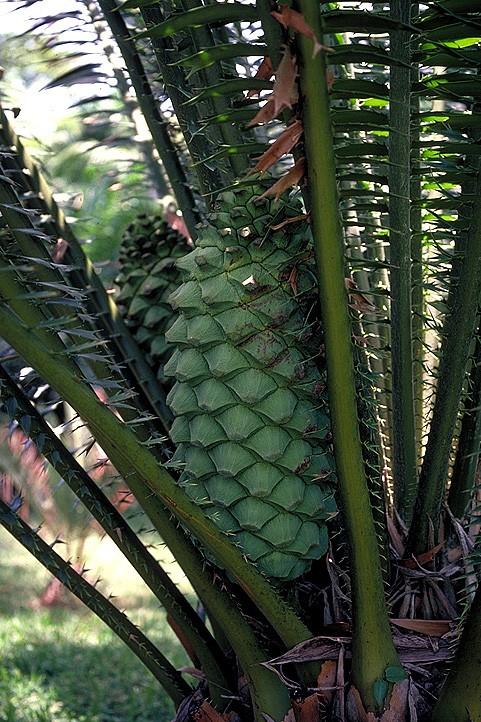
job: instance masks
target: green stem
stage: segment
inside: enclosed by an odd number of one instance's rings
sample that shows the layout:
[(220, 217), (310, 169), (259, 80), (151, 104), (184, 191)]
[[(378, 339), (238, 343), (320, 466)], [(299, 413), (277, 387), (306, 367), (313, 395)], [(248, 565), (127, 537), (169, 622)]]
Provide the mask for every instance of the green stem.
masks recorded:
[(30, 419), (32, 433), (36, 436), (42, 435), (45, 441), (41, 451), (96, 520), (113, 541), (181, 629), (200, 661), (208, 682), (212, 684), (213, 701), (220, 702), (220, 692), (228, 690), (228, 684), (223, 670), (227, 668), (225, 657), (212, 636), (200, 619), (156, 559), (151, 555), (118, 511), (67, 449), (25, 395), (0, 366), (0, 387), (2, 387), (2, 401), (8, 396), (16, 401), (16, 410)]
[(171, 415), (165, 401), (165, 395), (156, 378), (127, 329), (112, 298), (107, 293), (91, 262), (85, 255), (71, 228), (66, 222), (62, 211), (55, 202), (50, 189), (38, 166), (32, 159), (22, 142), (15, 133), (2, 108), (0, 106), (0, 139), (2, 143), (15, 149), (15, 156), (4, 161), (16, 172), (15, 179), (24, 192), (32, 191), (35, 195), (34, 205), (46, 216), (51, 218), (45, 225), (45, 231), (56, 239), (64, 239), (68, 243), (64, 259), (65, 263), (70, 265), (72, 282), (87, 292), (85, 301), (87, 308), (96, 318), (103, 330), (104, 337), (112, 341), (119, 361), (124, 363), (147, 405), (161, 422), (167, 432), (170, 426)]
[(374, 524), (378, 541), (378, 546), (384, 583), (388, 584), (390, 577), (389, 541), (387, 533), (385, 492), (382, 480), (381, 467), (381, 441), (376, 420), (377, 411), (374, 386), (368, 370), (368, 364), (365, 351), (362, 347), (356, 347), (354, 355), (356, 370), (359, 425), (359, 431), (363, 451), (364, 465)]
[[(378, 410), (382, 440), (384, 462), (387, 473), (392, 474), (392, 450), (393, 446), (392, 435), (392, 378), (391, 361), (389, 349), (389, 329), (386, 321), (382, 320), (377, 323), (377, 336), (373, 341), (377, 350), (373, 352), (371, 362), (373, 371), (376, 375)], [(366, 245), (366, 255), (368, 259), (377, 261), (386, 262), (385, 248), (375, 235)], [(389, 281), (386, 267), (371, 274), (372, 287), (376, 289), (384, 289), (389, 287)], [(389, 303), (386, 297), (382, 296), (378, 303), (379, 312), (385, 320), (389, 317)]]
[(115, 0), (99, 0), (99, 5), (115, 39), (123, 58), (140, 107), (170, 182), (174, 194), (192, 238), (197, 238), (196, 226), (200, 221), (193, 192), (190, 186), (176, 149), (171, 140), (158, 104), (153, 95), (149, 80), (140, 56), (136, 49), (133, 39), (117, 6)]
[[(392, 64), (390, 71), (389, 199), (391, 311), (392, 387), (393, 426), (393, 474), (395, 506), (408, 525), (411, 521), (417, 488), (417, 463), (413, 363), (412, 299), (410, 209), (410, 183), (411, 179), (410, 156), (411, 150), (410, 127), (411, 73), (410, 66), (410, 31), (396, 29), (391, 32), (391, 53), (405, 64)], [(406, 24), (410, 22), (410, 0), (391, 0), (390, 13), (393, 19)]]
[(481, 722), (481, 657), (480, 653), (481, 645), (481, 584), (477, 590), (465, 623), (457, 651), (447, 678), (442, 688), (439, 700), (433, 711), (431, 722)]
[[(368, 708), (375, 708), (374, 683), (383, 676), (387, 666), (399, 664), (390, 629), (384, 595), (382, 575), (377, 539), (369, 497), (359, 431), (351, 327), (346, 290), (342, 231), (340, 217), (325, 61), (322, 51), (313, 59), (313, 42), (300, 37), (302, 65), (300, 69), (301, 91), (309, 185), (311, 220), (316, 253), (321, 312), (325, 337), (329, 399), (339, 490), (349, 541), (353, 606), (353, 680)], [(322, 34), (319, 4), (300, 0), (298, 5), (306, 21), (319, 38)]]
[(188, 684), (183, 680), (180, 674), (150, 641), (130, 620), (79, 574), (45, 542), (0, 499), (0, 524), (11, 534), (77, 597), (121, 638), (160, 683), (177, 707), (192, 691)]
[[(411, 106), (415, 124), (411, 131), (412, 142), (411, 155), (411, 179), (410, 186), (411, 208), (410, 212), (412, 269), (411, 273), (412, 287), (412, 333), (414, 403), (417, 466), (420, 468), (422, 461), (422, 445), (424, 429), (424, 382), (425, 332), (424, 328), (425, 306), (423, 279), (423, 237), (421, 204), (420, 151), (419, 143), (420, 139), (419, 116), (420, 105), (419, 96), (411, 96)], [(411, 79), (413, 84), (419, 82), (419, 73), (417, 65), (411, 72)]]
[(481, 328), (478, 327), (475, 350), (468, 382), (468, 395), (464, 407), (463, 415), (448, 499), (448, 505), (455, 517), (462, 519), (472, 499), (472, 495), (475, 488), (476, 473), (478, 465), (481, 443), (481, 341), (480, 336)]
[(427, 550), (429, 544), (431, 524), (437, 536), (441, 507), (447, 478), (453, 438), (462, 396), (472, 337), (475, 329), (476, 318), (481, 289), (480, 263), (481, 259), (481, 174), (478, 174), (472, 220), (466, 240), (465, 253), (459, 269), (459, 280), (452, 292), (452, 305), (443, 325), (441, 352), (436, 394), (430, 430), (420, 477), (419, 487), (414, 516), (408, 539), (408, 553), (419, 554)]
[[(460, 432), (449, 492), (448, 505), (454, 516), (461, 519), (467, 511), (468, 506), (472, 500), (472, 495), (475, 488), (477, 467), (478, 467), (481, 441), (481, 320), (479, 317), (473, 356), (468, 381)], [(448, 305), (456, 286), (465, 249), (466, 230), (472, 218), (472, 204), (465, 204), (460, 210), (458, 221), (461, 229), (457, 234), (452, 265), (452, 282), (450, 286), (448, 298)], [(461, 185), (461, 192), (467, 196), (476, 193), (476, 187), (475, 178), (469, 176)], [(468, 155), (465, 160), (465, 167), (479, 170), (480, 166), (478, 158)], [(471, 130), (469, 134), (474, 141), (480, 141), (480, 132)], [(477, 103), (472, 110), (480, 110)]]
[(241, 553), (216, 526), (189, 498), (148, 449), (140, 443), (130, 428), (119, 420), (78, 377), (74, 376), (58, 357), (43, 348), (33, 330), (19, 323), (17, 318), (6, 309), (0, 307), (0, 324), (3, 338), (18, 351), (27, 362), (84, 418), (92, 432), (114, 465), (127, 480), (132, 471), (191, 532), (232, 576), (256, 605), (286, 644), (290, 646), (310, 637), (309, 631), (254, 566), (245, 561)]

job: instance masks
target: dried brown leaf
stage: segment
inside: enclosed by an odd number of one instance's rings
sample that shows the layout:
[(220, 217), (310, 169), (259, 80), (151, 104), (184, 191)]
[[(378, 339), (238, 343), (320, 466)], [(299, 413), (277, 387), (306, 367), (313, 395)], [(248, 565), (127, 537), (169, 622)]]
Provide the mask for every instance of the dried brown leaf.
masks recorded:
[(275, 80), (272, 93), (268, 97), (267, 101), (250, 122), (247, 127), (251, 127), (254, 125), (268, 122), (278, 116), (280, 112), (286, 108), (291, 108), (298, 98), (296, 81), (297, 73), (297, 67), (295, 58), (291, 53), (287, 47), (275, 73)]
[(321, 665), (321, 669), (317, 679), (317, 687), (319, 692), (329, 705), (332, 701), (336, 690), (337, 670), (337, 662), (334, 660), (327, 660)]
[(287, 225), (298, 222), (302, 220), (308, 220), (310, 214), (310, 213), (297, 215), (286, 220), (278, 224), (272, 225), (269, 227), (273, 230), (279, 230)]
[(363, 293), (359, 291), (356, 282), (351, 278), (345, 278), (345, 284), (349, 294), (350, 306), (361, 313), (368, 313), (372, 314), (377, 312), (376, 308)]
[(296, 722), (318, 722), (320, 718), (320, 697), (317, 692), (310, 695), (301, 701), (294, 700), (292, 706), (294, 717)]
[(301, 137), (303, 132), (303, 127), (300, 120), (296, 120), (284, 130), (274, 142), (267, 149), (258, 160), (255, 166), (249, 171), (252, 173), (258, 172), (263, 173), (267, 170), (285, 155), (290, 152), (297, 143)]
[(291, 53), (289, 48), (286, 48), (275, 74), (275, 80), (271, 97), (274, 102), (275, 112), (276, 117), (284, 108), (292, 108), (293, 103), (297, 101), (297, 89), (296, 85), (297, 69), (296, 59)]
[(409, 703), (408, 699), (409, 687), (409, 679), (406, 679), (394, 684), (390, 697), (388, 707), (381, 716), (381, 722), (407, 722), (409, 719)]
[(295, 185), (299, 185), (305, 173), (305, 159), (301, 158), (296, 163), (285, 176), (284, 176), (277, 181), (259, 197), (262, 198), (270, 196), (274, 196), (277, 201), (284, 191)]
[(225, 717), (216, 711), (205, 699), (198, 710), (196, 710), (195, 715), (196, 722), (225, 722)]
[(285, 5), (283, 5), (280, 12), (271, 12), (272, 16), (285, 28), (290, 28), (296, 32), (300, 33), (313, 41), (314, 45), (313, 52), (313, 58), (320, 52), (321, 48), (327, 52), (334, 52), (333, 49), (321, 44), (318, 40), (313, 30), (308, 24), (302, 14)]
[(402, 537), (394, 520), (389, 516), (387, 516), (387, 524), (388, 532), (390, 539), (392, 545), (399, 557), (403, 556), (405, 548), (405, 545)]
[(407, 630), (434, 637), (441, 637), (448, 633), (451, 629), (452, 621), (448, 619), (442, 620), (409, 619), (396, 619), (394, 618), (389, 621), (396, 626)]
[(272, 98), (272, 93), (271, 95), (263, 107), (259, 109), (259, 110), (252, 120), (248, 123), (247, 127), (251, 127), (258, 124), (266, 123), (275, 118), (277, 114), (275, 111), (275, 104)]
[(175, 210), (167, 209), (165, 216), (165, 220), (169, 226), (183, 236), (188, 242), (191, 238), (185, 222), (182, 216), (178, 214)]
[(399, 561), (403, 566), (410, 569), (416, 569), (420, 566), (433, 560), (437, 553), (441, 550), (445, 543), (440, 543), (435, 546), (427, 551), (411, 559), (406, 559)]
[(263, 664), (270, 669), (288, 664), (295, 664), (308, 662), (312, 661), (338, 659), (339, 648), (345, 645), (350, 645), (351, 641), (350, 636), (335, 636), (331, 637), (325, 636), (318, 636), (300, 643), (287, 652)]
[[(265, 56), (262, 61), (258, 68), (253, 78), (270, 80), (274, 74), (274, 70), (272, 64), (272, 62), (269, 56)], [(254, 97), (259, 95), (260, 90), (256, 89), (253, 89), (248, 92), (247, 97)]]

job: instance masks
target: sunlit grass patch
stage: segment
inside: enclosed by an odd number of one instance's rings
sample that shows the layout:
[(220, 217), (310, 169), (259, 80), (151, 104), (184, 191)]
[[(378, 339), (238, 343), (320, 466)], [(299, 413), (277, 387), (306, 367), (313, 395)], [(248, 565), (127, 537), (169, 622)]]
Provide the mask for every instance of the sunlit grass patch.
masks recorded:
[[(166, 722), (172, 718), (173, 708), (152, 676), (113, 633), (82, 606), (75, 604), (70, 608), (34, 611), (29, 605), (33, 597), (40, 592), (48, 579), (37, 563), (1, 530), (2, 559), (0, 565), (0, 722), (128, 722)], [(96, 550), (100, 566), (94, 570), (102, 575), (104, 588), (121, 595), (118, 600), (137, 624), (141, 625), (176, 666), (186, 665), (186, 659), (165, 620), (165, 614), (150, 597), (138, 579), (126, 574), (126, 569), (118, 565), (116, 555), (109, 544), (93, 539), (88, 543), (89, 551)], [(127, 584), (120, 586), (121, 574)]]

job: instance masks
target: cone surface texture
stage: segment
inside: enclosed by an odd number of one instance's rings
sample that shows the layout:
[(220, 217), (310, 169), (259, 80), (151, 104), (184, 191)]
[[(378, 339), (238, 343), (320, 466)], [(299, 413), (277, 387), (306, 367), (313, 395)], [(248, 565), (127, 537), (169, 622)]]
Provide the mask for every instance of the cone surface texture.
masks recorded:
[(321, 557), (327, 549), (326, 519), (335, 510), (332, 494), (333, 461), (329, 446), (329, 420), (325, 411), (325, 381), (313, 357), (313, 335), (306, 321), (303, 286), (310, 291), (315, 279), (308, 269), (310, 231), (306, 222), (289, 224), (275, 231), (271, 227), (299, 214), (300, 207), (257, 200), (259, 189), (223, 193), (218, 203), (218, 211), (210, 215), (210, 224), (202, 230), (196, 248), (177, 263), (190, 275), (169, 299), (179, 316), (167, 333), (167, 339), (177, 347), (164, 370), (177, 381), (167, 398), (175, 417), (171, 437), (178, 446), (172, 462), (182, 469), (180, 480), (187, 492), (226, 533), (232, 534), (246, 555), (268, 576), (288, 580), (308, 570), (312, 560)]
[(120, 248), (119, 261), (122, 269), (116, 279), (116, 283), (120, 290), (116, 299), (120, 312), (140, 347), (145, 352), (147, 360), (163, 382), (163, 366), (170, 356), (172, 350), (165, 342), (165, 332), (175, 316), (167, 299), (172, 292), (180, 285), (182, 278), (181, 272), (175, 265), (175, 261), (189, 251), (189, 247), (183, 237), (166, 223), (160, 215), (141, 215), (130, 224), (124, 234)]

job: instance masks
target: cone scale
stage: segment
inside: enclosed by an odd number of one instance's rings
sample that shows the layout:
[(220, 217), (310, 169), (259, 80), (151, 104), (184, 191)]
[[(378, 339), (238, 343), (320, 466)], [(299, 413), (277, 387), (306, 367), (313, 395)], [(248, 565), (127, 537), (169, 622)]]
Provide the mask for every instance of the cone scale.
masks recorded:
[(119, 257), (121, 270), (115, 281), (120, 290), (116, 300), (121, 313), (141, 349), (145, 352), (147, 360), (156, 373), (160, 381), (164, 382), (163, 367), (171, 352), (165, 341), (165, 332), (173, 320), (173, 313), (167, 299), (172, 292), (182, 281), (181, 271), (175, 267), (175, 261), (187, 253), (189, 248), (185, 239), (159, 216), (140, 215), (127, 227), (122, 240)]

